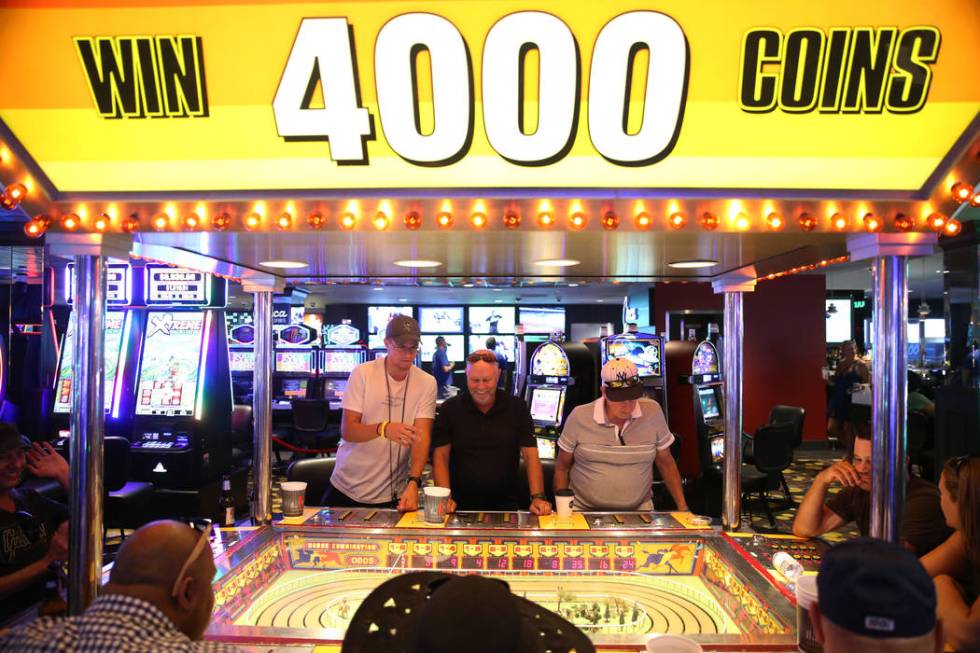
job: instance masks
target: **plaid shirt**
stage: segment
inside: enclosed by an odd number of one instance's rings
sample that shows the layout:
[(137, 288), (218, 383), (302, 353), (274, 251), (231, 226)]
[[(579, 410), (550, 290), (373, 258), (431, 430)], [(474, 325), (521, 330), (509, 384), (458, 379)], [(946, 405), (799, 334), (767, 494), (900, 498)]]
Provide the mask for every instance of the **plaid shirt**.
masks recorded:
[(143, 600), (122, 595), (107, 595), (99, 598), (80, 616), (68, 618), (41, 618), (34, 622), (14, 629), (0, 637), (0, 652), (37, 653), (69, 652), (74, 653), (145, 653), (150, 652), (175, 653), (240, 653), (240, 649), (230, 645), (211, 642), (194, 642), (179, 630), (158, 608)]

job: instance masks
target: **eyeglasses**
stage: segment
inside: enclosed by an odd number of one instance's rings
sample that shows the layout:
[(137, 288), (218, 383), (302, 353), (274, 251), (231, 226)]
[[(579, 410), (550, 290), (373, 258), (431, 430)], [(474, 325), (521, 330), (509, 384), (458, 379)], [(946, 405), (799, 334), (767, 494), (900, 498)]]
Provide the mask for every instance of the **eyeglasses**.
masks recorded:
[(491, 351), (477, 351), (468, 355), (466, 359), (467, 363), (485, 362), (497, 364), (497, 357)]
[(624, 379), (617, 379), (603, 382), (604, 386), (611, 389), (630, 388), (640, 386), (643, 384), (639, 377), (631, 377)]
[(961, 468), (970, 460), (980, 458), (980, 455), (976, 454), (966, 454), (951, 459), (951, 468), (958, 478)]
[(181, 567), (172, 587), (171, 594), (171, 598), (177, 599), (179, 591), (179, 586), (186, 575), (190, 567), (200, 554), (205, 547), (209, 545), (209, 539), (212, 529), (212, 523), (210, 519), (192, 520), (188, 525), (201, 533), (201, 537), (198, 540), (195, 546)]
[(392, 348), (404, 354), (413, 354), (413, 355), (419, 351), (420, 345), (418, 344), (411, 346), (405, 346), (395, 343)]

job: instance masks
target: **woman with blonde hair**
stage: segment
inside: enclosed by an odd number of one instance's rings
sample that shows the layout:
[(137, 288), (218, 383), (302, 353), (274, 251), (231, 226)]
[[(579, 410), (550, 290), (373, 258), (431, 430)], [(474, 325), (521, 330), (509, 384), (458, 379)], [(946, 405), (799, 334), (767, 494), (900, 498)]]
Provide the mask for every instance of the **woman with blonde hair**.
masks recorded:
[(937, 593), (937, 613), (943, 623), (943, 630), (948, 643), (961, 653), (980, 651), (980, 600), (976, 597), (980, 582), (980, 455), (951, 458), (944, 465), (940, 479), (941, 505), (947, 523), (955, 532), (941, 545), (920, 560), (934, 580)]

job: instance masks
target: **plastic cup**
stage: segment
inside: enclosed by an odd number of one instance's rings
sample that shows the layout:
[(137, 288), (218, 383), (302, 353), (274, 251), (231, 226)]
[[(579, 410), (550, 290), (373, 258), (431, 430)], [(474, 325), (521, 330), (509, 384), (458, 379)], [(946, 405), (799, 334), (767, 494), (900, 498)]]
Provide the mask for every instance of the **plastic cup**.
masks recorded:
[(305, 494), (307, 486), (307, 482), (297, 481), (289, 481), (281, 483), (282, 511), (284, 516), (302, 516), (305, 505)]
[(424, 488), (424, 505), (423, 520), (428, 523), (438, 524), (443, 522), (447, 511), (450, 494), (450, 489), (436, 486), (428, 486)]
[(574, 494), (571, 490), (566, 489), (556, 491), (555, 495), (556, 503), (556, 510), (558, 518), (564, 519), (571, 518), (574, 499)]
[(680, 635), (665, 635), (656, 635), (647, 640), (646, 646), (645, 650), (649, 653), (699, 653), (703, 651), (702, 647), (698, 643), (691, 639)]
[(821, 653), (824, 649), (817, 639), (810, 617), (809, 608), (818, 601), (817, 577), (813, 575), (807, 575), (797, 578), (796, 583), (798, 649), (805, 653)]

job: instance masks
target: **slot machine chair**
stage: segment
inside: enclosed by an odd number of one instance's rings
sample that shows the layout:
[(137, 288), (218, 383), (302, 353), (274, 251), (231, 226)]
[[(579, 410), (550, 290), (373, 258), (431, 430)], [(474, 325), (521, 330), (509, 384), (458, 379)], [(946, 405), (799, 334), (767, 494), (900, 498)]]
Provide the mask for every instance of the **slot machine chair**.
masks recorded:
[[(790, 423), (765, 424), (758, 429), (753, 440), (754, 448), (754, 465), (742, 464), (741, 490), (744, 506), (749, 507), (748, 497), (753, 494), (757, 495), (762, 503), (771, 527), (776, 526), (769, 495), (770, 487), (770, 478), (777, 474), (782, 478), (782, 472), (792, 465), (793, 459), (793, 446), (794, 426)], [(782, 487), (785, 494), (785, 501), (780, 506), (780, 510), (795, 504), (784, 479)]]
[(104, 466), (103, 479), (105, 498), (105, 514), (103, 526), (104, 537), (107, 529), (133, 529), (138, 528), (151, 520), (151, 506), (154, 488), (153, 484), (148, 482), (129, 481), (131, 466), (131, 443), (127, 438), (116, 436), (105, 436), (103, 442), (103, 456)]
[[(805, 409), (800, 407), (781, 405), (776, 405), (770, 410), (769, 419), (767, 424), (790, 423), (794, 425), (794, 436), (793, 445), (794, 449), (801, 447), (803, 436), (803, 429), (805, 418)], [(753, 449), (752, 440), (754, 436), (749, 436), (743, 433), (743, 462), (753, 463)]]
[(291, 410), (293, 419), (292, 432), (298, 441), (310, 441), (317, 448), (335, 448), (339, 441), (339, 423), (331, 423), (333, 417), (339, 413), (330, 410), (329, 401), (322, 399), (292, 399), (291, 404)]
[(325, 493), (337, 459), (329, 456), (328, 458), (313, 458), (297, 460), (290, 463), (286, 475), (288, 481), (302, 481), (308, 483), (305, 495), (305, 506), (319, 506)]

